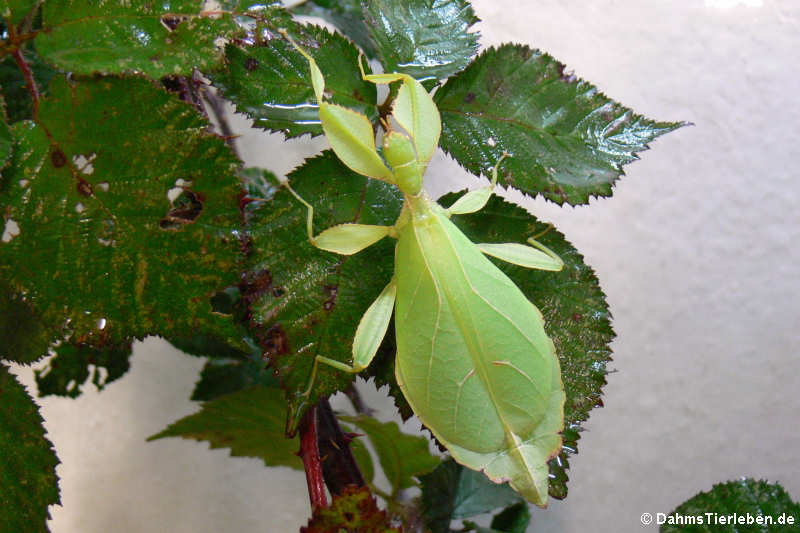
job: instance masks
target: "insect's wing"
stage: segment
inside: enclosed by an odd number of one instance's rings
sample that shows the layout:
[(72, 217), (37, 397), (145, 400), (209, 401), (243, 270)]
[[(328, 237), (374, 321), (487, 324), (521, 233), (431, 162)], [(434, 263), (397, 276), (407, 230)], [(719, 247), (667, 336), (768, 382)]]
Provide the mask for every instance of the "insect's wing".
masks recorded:
[(401, 232), (397, 247), (396, 273), (398, 288), (395, 317), (397, 340), (396, 377), (408, 401), (421, 420), (449, 450), (456, 460), (473, 469), (482, 470), (495, 482), (507, 481), (528, 500), (539, 505), (546, 504), (548, 485), (548, 460), (560, 451), (563, 423), (564, 391), (553, 343), (546, 335), (541, 315), (513, 283), (499, 270), (441, 213), (422, 221), (412, 221)]

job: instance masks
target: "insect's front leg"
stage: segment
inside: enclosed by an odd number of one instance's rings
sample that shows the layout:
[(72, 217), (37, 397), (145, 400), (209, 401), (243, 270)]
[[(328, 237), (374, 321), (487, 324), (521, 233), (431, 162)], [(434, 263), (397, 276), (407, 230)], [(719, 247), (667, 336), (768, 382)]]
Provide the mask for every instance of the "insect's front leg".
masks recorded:
[(467, 214), (477, 212), (485, 206), (492, 194), (497, 183), (498, 175), (498, 169), (503, 160), (511, 155), (505, 151), (492, 169), (492, 177), (490, 185), (476, 190), (467, 192), (445, 211), (448, 217), (454, 214)]
[(314, 209), (312, 205), (295, 192), (287, 181), (283, 184), (295, 198), (307, 208), (306, 229), (309, 240), (315, 247), (331, 252), (343, 255), (352, 255), (373, 244), (386, 236), (392, 234), (393, 226), (370, 225), (351, 223), (340, 224), (327, 229), (315, 237), (313, 233), (313, 217)]
[(316, 356), (307, 388), (302, 396), (310, 395), (318, 369), (318, 365), (322, 363), (348, 373), (358, 373), (368, 367), (375, 355), (386, 333), (392, 314), (396, 297), (397, 288), (394, 276), (377, 298), (370, 306), (360, 320), (353, 343), (353, 364), (351, 365), (319, 355)]

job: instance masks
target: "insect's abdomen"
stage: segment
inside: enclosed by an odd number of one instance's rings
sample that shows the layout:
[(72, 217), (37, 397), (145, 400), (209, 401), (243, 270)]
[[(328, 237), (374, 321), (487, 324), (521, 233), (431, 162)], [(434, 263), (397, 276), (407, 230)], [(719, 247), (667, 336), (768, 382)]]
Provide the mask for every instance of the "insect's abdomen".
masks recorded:
[(472, 468), (483, 469), (495, 480), (507, 479), (530, 500), (540, 504), (547, 496), (547, 459), (560, 450), (564, 395), (558, 362), (552, 342), (545, 333), (541, 314), (508, 277), (498, 269), (442, 214), (432, 210), (427, 217), (414, 217), (401, 234), (397, 247), (396, 273), (398, 286), (395, 320), (397, 337), (396, 375), (403, 392), (417, 415), (451, 451), (456, 459)]

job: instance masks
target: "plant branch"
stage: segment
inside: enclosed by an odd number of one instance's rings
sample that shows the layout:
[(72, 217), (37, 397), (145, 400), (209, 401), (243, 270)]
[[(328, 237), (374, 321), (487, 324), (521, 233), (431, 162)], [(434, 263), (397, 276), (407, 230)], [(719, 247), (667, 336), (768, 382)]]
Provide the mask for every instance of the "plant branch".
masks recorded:
[(209, 86), (205, 86), (202, 94), (210, 109), (218, 126), (222, 136), (236, 157), (241, 159), (236, 147), (235, 140), (237, 136), (233, 131), (227, 119), (227, 115), (225, 111), (223, 99), (218, 96)]
[(360, 487), (366, 484), (349, 446), (353, 436), (343, 432), (335, 416), (327, 399), (321, 399), (318, 405), (319, 427), (319, 449), (321, 454), (323, 474), (327, 485), (332, 494), (341, 494), (345, 488), (352, 485)]
[(318, 443), (318, 433), (317, 406), (308, 409), (300, 425), (300, 435), (301, 443), (300, 456), (304, 464), (310, 500), (312, 508), (327, 507), (327, 500)]
[(20, 48), (16, 48), (12, 53), (13, 56), (17, 65), (21, 71), (25, 80), (27, 89), (32, 99), (33, 111), (33, 117), (36, 118), (38, 114), (38, 108), (40, 97), (40, 93), (30, 66), (25, 59)]

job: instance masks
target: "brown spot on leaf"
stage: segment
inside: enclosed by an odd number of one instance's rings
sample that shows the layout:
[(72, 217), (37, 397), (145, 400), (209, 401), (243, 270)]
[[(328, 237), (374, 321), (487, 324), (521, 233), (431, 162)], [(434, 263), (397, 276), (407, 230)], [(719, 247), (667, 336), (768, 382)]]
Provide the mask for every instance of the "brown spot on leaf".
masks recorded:
[(468, 92), (465, 97), (464, 99), (464, 103), (468, 104), (473, 102), (474, 101), (476, 97), (475, 93), (471, 92)]
[(170, 31), (174, 31), (178, 26), (181, 22), (189, 18), (185, 16), (180, 16), (169, 14), (161, 17), (161, 21), (162, 25)]
[(259, 344), (268, 356), (285, 354), (289, 352), (289, 345), (287, 335), (280, 324), (276, 324), (271, 327), (265, 332), (258, 332), (256, 336)]
[(91, 197), (93, 194), (93, 190), (91, 184), (87, 181), (81, 178), (78, 178), (77, 189), (78, 193), (85, 197)]
[(247, 71), (252, 72), (256, 70), (258, 68), (259, 64), (258, 60), (254, 58), (250, 57), (246, 59), (244, 63), (244, 67)]
[(273, 287), (272, 291), (272, 295), (277, 298), (281, 297), (285, 294), (285, 290), (281, 287)]
[(574, 313), (572, 316), (572, 320), (576, 322), (580, 322), (583, 321), (583, 317), (582, 315), (578, 313)]
[(326, 311), (330, 311), (334, 308), (336, 304), (336, 300), (338, 293), (338, 286), (334, 285), (327, 285), (322, 288), (328, 294), (328, 298), (323, 304), (323, 309)]
[(272, 288), (272, 280), (270, 270), (263, 269), (256, 272), (247, 272), (243, 274), (239, 287), (242, 299), (246, 305), (250, 305), (256, 301), (266, 292)]
[(67, 162), (66, 154), (61, 150), (57, 148), (51, 152), (51, 162), (55, 168), (60, 168), (64, 166)]

